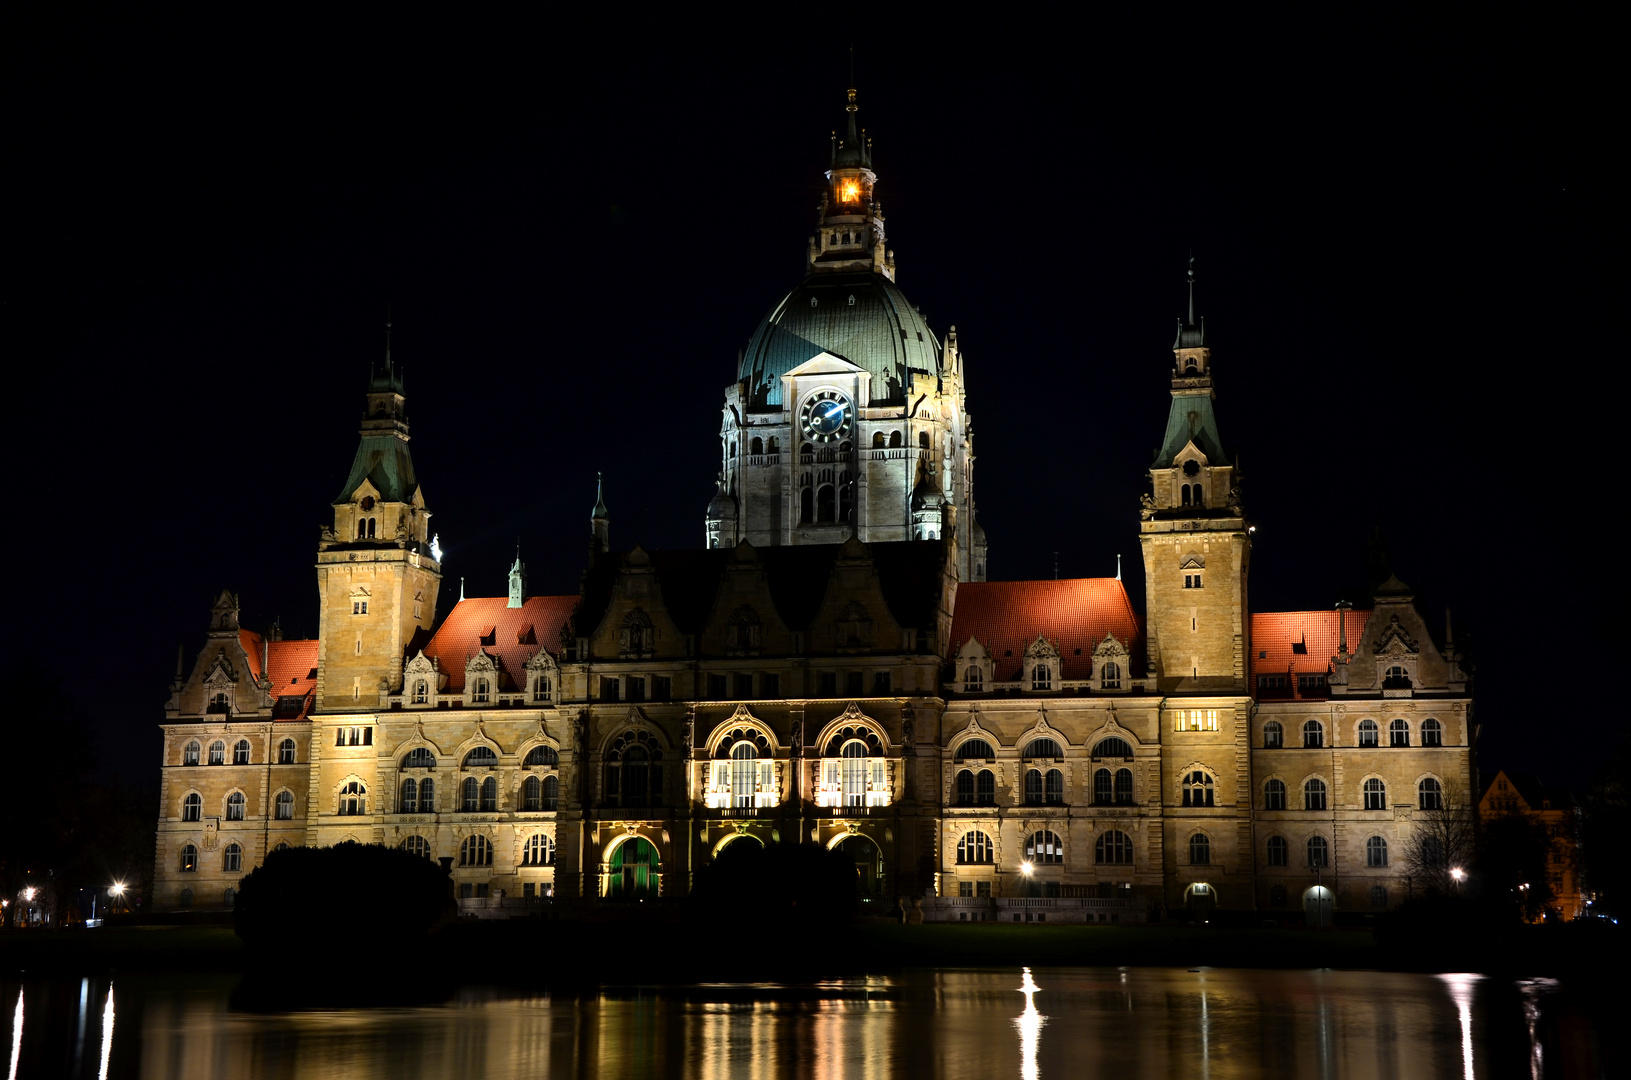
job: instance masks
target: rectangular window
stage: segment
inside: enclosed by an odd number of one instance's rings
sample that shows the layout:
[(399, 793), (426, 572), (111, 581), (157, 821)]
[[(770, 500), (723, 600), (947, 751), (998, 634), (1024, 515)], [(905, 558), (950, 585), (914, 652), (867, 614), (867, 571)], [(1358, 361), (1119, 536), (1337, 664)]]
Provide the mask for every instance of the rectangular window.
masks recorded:
[(725, 675), (715, 673), (707, 675), (707, 695), (710, 700), (723, 700), (727, 695), (727, 680)]
[(751, 699), (753, 695), (753, 676), (749, 674), (735, 674), (734, 679), (734, 695), (736, 699)]
[(523, 883), (523, 899), (532, 899), (535, 895), (535, 884), (531, 882)]
[(858, 671), (846, 672), (846, 694), (855, 697), (861, 696), (863, 692), (863, 673)]
[(774, 699), (780, 697), (779, 674), (775, 673), (761, 674), (761, 698)]
[(616, 677), (602, 676), (600, 680), (600, 699), (605, 702), (616, 702), (620, 700), (620, 680)]
[(626, 679), (627, 687), (627, 700), (631, 702), (640, 702), (645, 700), (646, 681), (644, 677), (631, 676)]
[(837, 697), (837, 672), (821, 672), (818, 676), (818, 696), (827, 697)]
[(651, 678), (651, 701), (668, 701), (672, 699), (672, 691), (671, 678), (666, 676), (656, 676)]
[(873, 683), (873, 695), (890, 695), (891, 691), (891, 673), (887, 671), (874, 672)]
[(551, 693), (551, 681), (547, 676), (541, 675), (535, 676), (534, 695), (534, 701), (549, 701)]
[(1184, 575), (1184, 589), (1197, 589), (1202, 588), (1201, 575), (1198, 573)]
[(992, 895), (991, 888), (991, 882), (988, 880), (976, 882), (976, 896), (988, 898)]
[(967, 897), (972, 898), (974, 894), (974, 882), (965, 880), (958, 883), (958, 895), (961, 897)]

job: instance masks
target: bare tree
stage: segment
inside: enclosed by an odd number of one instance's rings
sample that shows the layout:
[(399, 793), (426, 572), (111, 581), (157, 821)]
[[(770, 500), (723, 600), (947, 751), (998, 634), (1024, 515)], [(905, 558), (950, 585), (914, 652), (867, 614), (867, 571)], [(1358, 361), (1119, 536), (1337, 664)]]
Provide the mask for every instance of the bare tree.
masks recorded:
[(1475, 851), (1475, 810), (1463, 796), (1459, 786), (1445, 787), (1435, 804), (1413, 811), (1411, 832), (1405, 842), (1403, 863), (1414, 884), (1429, 892), (1449, 894), (1455, 891), (1457, 883), (1451, 871), (1464, 870), (1472, 863)]

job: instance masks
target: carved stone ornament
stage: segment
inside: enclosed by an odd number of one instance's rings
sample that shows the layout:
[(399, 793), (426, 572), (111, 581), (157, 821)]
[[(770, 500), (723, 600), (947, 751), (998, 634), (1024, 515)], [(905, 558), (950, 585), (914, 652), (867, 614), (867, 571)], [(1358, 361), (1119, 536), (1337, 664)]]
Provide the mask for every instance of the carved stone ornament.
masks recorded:
[(1378, 656), (1387, 656), (1391, 658), (1406, 656), (1413, 658), (1419, 654), (1419, 646), (1406, 632), (1398, 616), (1394, 614), (1388, 626), (1384, 628), (1377, 640), (1375, 651)]

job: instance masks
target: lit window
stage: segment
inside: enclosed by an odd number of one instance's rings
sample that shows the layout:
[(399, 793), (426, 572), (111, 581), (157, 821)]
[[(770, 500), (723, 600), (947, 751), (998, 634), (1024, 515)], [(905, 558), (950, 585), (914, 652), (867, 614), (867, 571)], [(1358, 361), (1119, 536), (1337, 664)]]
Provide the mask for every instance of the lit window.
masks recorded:
[(431, 751), (425, 747), (419, 747), (410, 751), (402, 760), (402, 768), (435, 768), (435, 758)]
[(1263, 728), (1263, 744), (1265, 749), (1277, 749), (1283, 747), (1283, 727), (1278, 721), (1268, 721)]
[(459, 860), (459, 865), (463, 867), (480, 867), (492, 865), (492, 848), (485, 836), (475, 835), (466, 838), (461, 842)]
[(243, 821), (245, 814), (245, 795), (241, 792), (232, 792), (226, 800), (226, 821)]
[(1043, 830), (1030, 835), (1027, 841), (1025, 855), (1027, 860), (1037, 864), (1059, 864), (1063, 862), (1062, 844), (1058, 836), (1051, 831)]
[(970, 831), (960, 839), (957, 848), (957, 863), (962, 864), (991, 864), (994, 860), (994, 847), (989, 836), (981, 831)]
[(198, 850), (193, 844), (187, 844), (181, 849), (180, 871), (184, 873), (196, 872), (197, 868)]
[(555, 843), (553, 837), (540, 833), (529, 838), (523, 850), (523, 866), (552, 866), (555, 862)]

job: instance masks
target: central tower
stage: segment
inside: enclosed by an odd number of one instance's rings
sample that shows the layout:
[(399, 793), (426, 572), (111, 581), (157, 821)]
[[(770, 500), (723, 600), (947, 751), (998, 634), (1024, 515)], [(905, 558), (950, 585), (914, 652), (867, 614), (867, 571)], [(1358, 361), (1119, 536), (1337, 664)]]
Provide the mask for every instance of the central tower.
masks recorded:
[(899, 290), (894, 252), (888, 249), (870, 139), (857, 130), (856, 91), (849, 90), (845, 136), (833, 133), (830, 162), (807, 255), (807, 277), (767, 313), (740, 356), (736, 383), (727, 389), (719, 434), (721, 461), (717, 494), (708, 507), (705, 536), (710, 547), (841, 543), (852, 534), (864, 542), (955, 538), (960, 581), (986, 578), (986, 542), (972, 500), (972, 436), (965, 401), (963, 364), (953, 326), (942, 342)]

